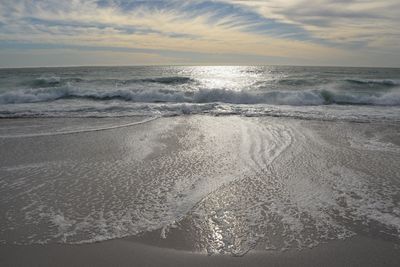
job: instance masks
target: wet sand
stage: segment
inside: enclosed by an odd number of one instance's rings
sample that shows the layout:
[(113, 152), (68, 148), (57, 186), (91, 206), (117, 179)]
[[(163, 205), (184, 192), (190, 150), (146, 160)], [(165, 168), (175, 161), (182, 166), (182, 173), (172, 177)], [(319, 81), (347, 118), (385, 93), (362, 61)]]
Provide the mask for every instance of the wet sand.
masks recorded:
[(183, 116), (149, 120), (145, 118), (114, 120), (102, 124), (99, 120), (67, 120), (54, 124), (51, 119), (35, 120), (0, 120), (1, 145), (0, 192), (0, 265), (7, 266), (266, 266), (396, 266), (400, 259), (400, 169), (399, 126), (393, 124), (311, 121), (277, 118), (250, 118), (235, 116), (214, 117), (208, 116)]
[(0, 250), (0, 266), (7, 266), (398, 266), (400, 259), (400, 249), (389, 242), (360, 237), (342, 241), (333, 241), (314, 248), (300, 251), (272, 252), (263, 252), (259, 251), (250, 253), (243, 257), (234, 257), (227, 255), (208, 256), (203, 254), (145, 245), (124, 239), (84, 245), (58, 245), (2, 246)]

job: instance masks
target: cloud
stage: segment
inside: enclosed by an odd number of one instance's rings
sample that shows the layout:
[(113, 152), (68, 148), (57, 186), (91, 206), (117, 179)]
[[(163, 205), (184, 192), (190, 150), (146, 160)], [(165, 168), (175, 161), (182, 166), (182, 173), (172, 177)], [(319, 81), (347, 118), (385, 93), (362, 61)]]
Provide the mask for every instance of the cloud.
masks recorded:
[[(174, 0), (169, 1), (87, 0), (58, 1), (54, 0), (2, 0), (0, 4), (0, 42), (34, 44), (49, 44), (79, 46), (123, 48), (153, 50), (152, 54), (159, 54), (164, 51), (210, 55), (236, 55), (241, 58), (247, 54), (251, 59), (256, 56), (263, 57), (286, 58), (295, 63), (310, 62), (317, 64), (328, 64), (342, 58), (344, 63), (354, 58), (354, 50), (362, 48), (364, 54), (369, 48), (375, 53), (399, 53), (396, 45), (399, 40), (399, 21), (395, 11), (400, 11), (398, 1), (331, 1), (327, 0), (313, 1), (294, 0), (288, 1), (269, 0), (264, 1), (226, 0), (204, 1), (196, 0), (192, 1)], [(361, 58), (361, 51), (356, 58)]]
[(396, 48), (396, 43), (400, 43), (400, 18), (398, 15), (400, 11), (400, 2), (397, 0), (385, 0), (381, 1), (361, 0), (338, 1), (330, 0), (303, 0), (283, 1), (273, 0), (259, 1), (233, 0), (228, 2), (246, 7), (255, 10), (265, 17), (272, 18), (285, 23), (296, 25), (304, 29), (318, 39), (338, 45), (377, 48), (388, 50)]

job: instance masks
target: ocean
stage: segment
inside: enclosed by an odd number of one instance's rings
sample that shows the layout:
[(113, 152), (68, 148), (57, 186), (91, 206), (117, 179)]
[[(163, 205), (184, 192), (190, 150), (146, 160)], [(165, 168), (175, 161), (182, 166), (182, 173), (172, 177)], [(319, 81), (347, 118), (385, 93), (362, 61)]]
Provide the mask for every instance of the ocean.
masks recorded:
[(399, 121), (400, 91), (400, 69), (369, 68), (318, 67), (261, 66), (150, 66), (146, 67), (93, 67), (5, 69), (0, 69), (0, 117), (6, 118), (27, 117), (118, 117), (144, 115), (149, 116), (172, 116), (188, 114), (195, 114), (261, 116), (296, 117), (308, 119), (365, 121)]
[[(59, 249), (60, 255), (80, 244), (79, 250), (86, 251), (100, 247), (99, 243), (112, 246), (122, 240), (132, 240), (136, 243), (214, 255), (225, 254), (241, 257), (250, 251), (274, 251), (286, 259), (287, 251), (300, 251), (300, 259), (312, 247), (316, 254), (331, 246), (333, 252), (340, 252), (344, 241), (351, 250), (356, 244), (361, 250), (348, 257), (357, 261), (367, 246), (382, 252), (379, 256), (397, 262), (400, 236), (400, 69), (370, 68), (265, 66), (138, 66), (134, 67), (91, 67), (0, 69), (0, 246), (16, 253), (21, 247), (33, 255), (38, 250)], [(14, 254), (3, 253), (5, 258), (14, 258)], [(384, 244), (379, 250), (376, 244)]]

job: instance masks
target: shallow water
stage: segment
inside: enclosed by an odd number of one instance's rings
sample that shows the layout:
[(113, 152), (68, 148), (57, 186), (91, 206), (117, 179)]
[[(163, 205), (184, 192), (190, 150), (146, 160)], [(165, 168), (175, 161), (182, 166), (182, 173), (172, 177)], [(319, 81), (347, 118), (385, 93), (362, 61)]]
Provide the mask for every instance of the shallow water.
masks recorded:
[[(249, 118), (237, 116), (183, 116), (170, 118), (161, 118), (144, 123), (121, 128), (109, 127), (108, 121), (104, 130), (41, 136), (25, 136), (19, 132), (16, 138), (0, 137), (1, 150), (0, 187), (1, 223), (0, 238), (2, 243), (10, 244), (55, 243), (86, 243), (141, 234), (155, 230), (160, 231), (160, 238), (168, 238), (169, 230), (177, 227), (193, 236), (194, 247), (210, 254), (226, 254), (241, 255), (252, 249), (283, 250), (293, 248), (308, 248), (330, 240), (344, 239), (354, 235), (372, 236), (400, 243), (400, 167), (399, 126), (387, 124), (311, 121), (277, 118)], [(70, 129), (83, 126), (82, 120), (86, 120), (86, 127), (102, 127), (96, 119), (80, 119), (64, 119), (64, 127)], [(21, 123), (19, 119), (0, 123), (7, 128), (7, 134), (11, 136), (12, 125)], [(50, 125), (60, 119), (40, 119)], [(125, 117), (120, 121), (121, 125), (129, 123)], [(114, 119), (112, 126), (117, 126), (118, 119)], [(38, 119), (30, 119), (31, 126)]]
[(242, 255), (252, 249), (281, 250), (312, 247), (330, 240), (343, 239), (356, 235), (369, 236), (400, 244), (400, 128), (400, 69), (268, 66), (211, 67), (203, 66), (156, 66), (150, 67), (101, 67), (0, 69), (0, 118), (0, 185), (0, 242), (8, 244), (57, 243), (86, 243), (156, 232), (166, 240), (172, 230), (189, 233), (192, 247), (210, 254)]

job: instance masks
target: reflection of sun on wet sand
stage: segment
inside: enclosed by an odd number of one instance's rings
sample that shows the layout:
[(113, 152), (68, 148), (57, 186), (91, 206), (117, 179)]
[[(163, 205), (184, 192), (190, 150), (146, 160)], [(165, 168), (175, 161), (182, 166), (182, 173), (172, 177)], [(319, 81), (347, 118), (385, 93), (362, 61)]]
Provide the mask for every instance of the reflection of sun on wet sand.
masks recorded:
[(243, 257), (234, 257), (227, 255), (216, 255), (209, 257), (202, 254), (179, 250), (150, 246), (122, 239), (82, 245), (48, 245), (18, 246), (10, 245), (1, 249), (0, 263), (5, 266), (32, 266), (32, 262), (38, 263), (36, 266), (152, 266), (223, 266), (332, 266), (398, 266), (400, 249), (394, 248), (393, 243), (376, 239), (361, 237), (354, 237), (343, 241), (333, 241), (316, 247), (312, 249), (296, 250), (281, 252), (266, 252), (258, 251), (249, 253)]
[[(21, 264), (29, 264), (28, 258), (44, 265), (74, 264), (141, 263), (167, 264), (255, 265), (263, 263), (294, 265), (333, 264), (343, 263), (379, 265), (378, 259), (394, 265), (399, 259), (400, 229), (399, 184), (400, 168), (399, 126), (379, 123), (364, 124), (345, 122), (307, 121), (279, 118), (249, 118), (237, 116), (214, 117), (204, 115), (161, 118), (140, 124), (145, 118), (104, 120), (88, 119), (63, 119), (62, 130), (53, 119), (5, 120), (0, 122), (1, 137), (0, 200), (2, 212), (0, 238), (4, 244), (0, 249), (0, 262), (11, 263), (17, 255), (23, 253), (27, 261), (21, 260)], [(110, 239), (116, 240), (92, 244), (74, 245)], [(51, 256), (48, 261), (41, 258), (49, 252)], [(14, 125), (24, 124), (26, 131)]]

